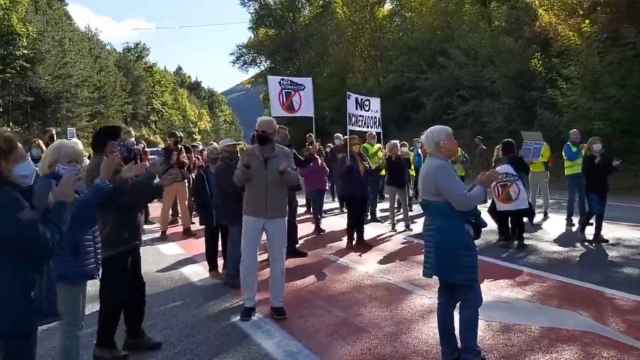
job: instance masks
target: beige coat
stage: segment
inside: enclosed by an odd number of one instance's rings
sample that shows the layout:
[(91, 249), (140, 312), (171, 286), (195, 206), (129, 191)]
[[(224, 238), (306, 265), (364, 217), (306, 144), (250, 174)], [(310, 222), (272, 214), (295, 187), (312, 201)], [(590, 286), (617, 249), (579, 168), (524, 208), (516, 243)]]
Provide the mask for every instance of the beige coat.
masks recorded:
[(259, 146), (250, 146), (242, 156), (234, 175), (234, 181), (239, 186), (244, 186), (245, 190), (243, 205), (243, 215), (252, 217), (269, 219), (286, 218), (289, 188), (299, 184), (299, 178), (295, 168), (292, 151), (283, 146), (275, 144), (275, 149), (273, 153), (266, 161), (259, 149)]

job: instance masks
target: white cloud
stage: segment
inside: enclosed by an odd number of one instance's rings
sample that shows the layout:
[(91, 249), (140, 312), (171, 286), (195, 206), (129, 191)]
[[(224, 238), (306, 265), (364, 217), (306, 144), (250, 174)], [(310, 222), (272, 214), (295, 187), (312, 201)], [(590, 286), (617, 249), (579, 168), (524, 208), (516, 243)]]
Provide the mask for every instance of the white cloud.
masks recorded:
[(97, 14), (87, 7), (82, 5), (72, 3), (68, 5), (67, 9), (77, 25), (83, 30), (88, 26), (99, 33), (102, 40), (112, 43), (115, 46), (119, 46), (125, 42), (139, 40), (141, 33), (140, 28), (155, 28), (154, 24), (138, 18), (131, 18), (118, 21), (108, 16), (103, 16)]

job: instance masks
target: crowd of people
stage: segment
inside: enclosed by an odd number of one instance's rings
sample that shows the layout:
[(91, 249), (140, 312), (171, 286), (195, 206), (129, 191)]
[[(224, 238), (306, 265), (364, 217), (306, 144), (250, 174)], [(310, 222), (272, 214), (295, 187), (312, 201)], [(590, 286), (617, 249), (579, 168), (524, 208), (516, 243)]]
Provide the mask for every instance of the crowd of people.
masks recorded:
[[(328, 194), (338, 205), (340, 214), (346, 210), (346, 249), (364, 250), (372, 247), (366, 242), (365, 224), (380, 222), (378, 203), (388, 198), (390, 231), (397, 232), (396, 214), (400, 209), (405, 231), (412, 231), (413, 202), (418, 202), (425, 218), (423, 232), (425, 244), (424, 277), (438, 276), (438, 326), (443, 359), (482, 359), (477, 340), (478, 310), (482, 303), (475, 242), (486, 225), (477, 206), (491, 200), (488, 212), (497, 225), (500, 246), (525, 249), (525, 218), (534, 223), (538, 193), (543, 195), (543, 218), (548, 218), (551, 149), (546, 142), (538, 160), (525, 162), (514, 139), (504, 139), (495, 149), (491, 160), (482, 137), (475, 138), (475, 148), (470, 157), (458, 144), (450, 127), (432, 126), (410, 144), (396, 139), (381, 145), (375, 132), (367, 133), (364, 143), (359, 136), (335, 134), (332, 144), (322, 146), (312, 133), (306, 136), (301, 155), (293, 148), (288, 128), (269, 117), (259, 117), (250, 145), (228, 138), (216, 143), (186, 145), (180, 131), (169, 131), (160, 159), (150, 159), (146, 146), (129, 127), (103, 126), (92, 135), (89, 153), (78, 139), (57, 139), (55, 129), (47, 129), (25, 147), (15, 133), (0, 129), (0, 202), (3, 251), (0, 255), (0, 280), (7, 290), (0, 295), (0, 360), (35, 359), (38, 325), (60, 318), (59, 359), (80, 359), (80, 333), (83, 326), (88, 281), (99, 279), (99, 314), (94, 359), (126, 359), (129, 352), (160, 350), (162, 344), (144, 331), (146, 289), (140, 251), (144, 226), (152, 224), (148, 204), (160, 199), (160, 240), (169, 240), (168, 226), (181, 224), (183, 237), (195, 237), (192, 219), (197, 217), (203, 229), (209, 275), (233, 289), (241, 289), (243, 302), (240, 321), (250, 321), (256, 313), (258, 250), (264, 233), (269, 253), (271, 317), (285, 321), (285, 259), (307, 257), (307, 253), (298, 248), (298, 193), (304, 192), (316, 236), (323, 236), (324, 204)], [(578, 199), (580, 218), (577, 231), (583, 235), (595, 216), (594, 243), (606, 243), (602, 228), (609, 188), (608, 177), (622, 164), (605, 152), (601, 138), (594, 137), (582, 145), (579, 130), (572, 130), (562, 152), (568, 185), (567, 227), (573, 228), (574, 204)], [(455, 334), (452, 312), (460, 302), (460, 347)], [(121, 349), (115, 339), (121, 316), (124, 320), (126, 337)]]

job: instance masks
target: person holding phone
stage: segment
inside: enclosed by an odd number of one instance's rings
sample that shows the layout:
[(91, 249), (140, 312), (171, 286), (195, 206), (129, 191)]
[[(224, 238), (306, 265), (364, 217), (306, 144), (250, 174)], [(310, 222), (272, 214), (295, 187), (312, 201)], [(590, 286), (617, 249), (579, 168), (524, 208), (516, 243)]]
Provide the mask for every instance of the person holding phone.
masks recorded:
[(588, 205), (588, 210), (586, 215), (581, 220), (579, 228), (579, 232), (584, 236), (586, 228), (593, 217), (595, 216), (595, 231), (592, 240), (594, 244), (610, 243), (607, 239), (602, 236), (602, 230), (607, 202), (607, 195), (609, 191), (609, 184), (608, 180), (609, 176), (619, 168), (622, 162), (609, 156), (604, 150), (604, 146), (600, 137), (593, 137), (588, 140), (585, 149), (585, 154), (583, 162), (583, 172), (585, 179), (586, 196)]

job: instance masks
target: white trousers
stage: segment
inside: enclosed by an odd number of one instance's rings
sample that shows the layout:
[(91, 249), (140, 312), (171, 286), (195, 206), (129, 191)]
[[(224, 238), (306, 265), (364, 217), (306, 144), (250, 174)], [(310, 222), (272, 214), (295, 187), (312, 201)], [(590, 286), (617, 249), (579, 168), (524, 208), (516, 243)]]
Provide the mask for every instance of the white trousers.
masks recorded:
[(545, 171), (546, 172), (531, 172), (529, 176), (530, 192), (530, 201), (535, 210), (537, 203), (537, 195), (541, 190), (542, 194), (544, 203), (544, 211), (548, 211), (549, 207), (550, 196), (549, 183), (549, 173)]

